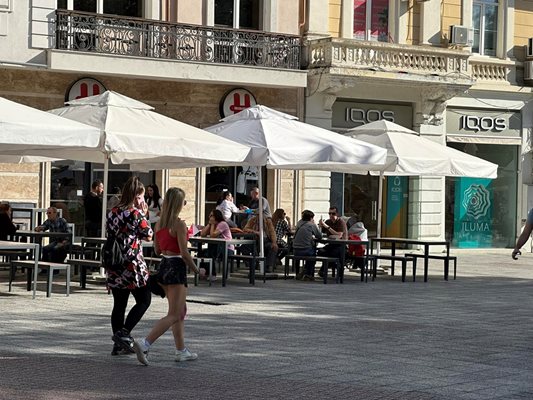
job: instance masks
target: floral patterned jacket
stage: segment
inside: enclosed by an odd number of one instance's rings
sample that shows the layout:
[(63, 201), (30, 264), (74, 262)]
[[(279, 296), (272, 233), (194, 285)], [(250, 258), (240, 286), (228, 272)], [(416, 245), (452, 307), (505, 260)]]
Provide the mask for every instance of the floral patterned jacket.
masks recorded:
[(133, 207), (125, 209), (115, 207), (108, 212), (106, 226), (107, 235), (113, 235), (117, 240), (121, 248), (125, 261), (123, 270), (114, 271), (107, 271), (107, 287), (112, 288), (127, 289), (132, 290), (141, 287), (146, 286), (149, 275), (149, 272), (143, 256), (141, 240), (153, 235), (153, 232), (148, 221), (141, 211)]

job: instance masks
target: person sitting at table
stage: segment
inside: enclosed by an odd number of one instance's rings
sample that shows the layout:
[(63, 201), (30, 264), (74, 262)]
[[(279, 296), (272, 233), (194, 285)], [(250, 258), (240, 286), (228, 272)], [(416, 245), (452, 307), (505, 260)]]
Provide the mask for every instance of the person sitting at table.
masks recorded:
[(238, 226), (233, 222), (231, 218), (233, 213), (237, 213), (241, 210), (234, 204), (232, 193), (226, 190), (222, 192), (220, 204), (216, 205), (216, 209), (221, 211), (224, 219), (231, 229)]
[[(254, 187), (250, 192), (251, 199), (248, 207), (244, 206), (243, 207), (244, 210), (252, 210), (253, 213), (257, 214), (259, 207), (259, 203), (260, 191), (258, 187)], [(264, 197), (262, 197), (263, 209), (263, 215), (268, 218), (272, 217), (270, 206), (268, 200)]]
[[(263, 237), (265, 261), (265, 272), (272, 272), (278, 250), (278, 246), (276, 240), (276, 235), (272, 220), (264, 215), (263, 218)], [(259, 239), (260, 235), (259, 220), (258, 216), (254, 216), (249, 219), (243, 230), (246, 233), (250, 233), (255, 234), (256, 239)], [(252, 254), (252, 246), (248, 245), (245, 245), (241, 247), (243, 254)], [(259, 243), (256, 247), (257, 252), (259, 248)]]
[[(323, 219), (319, 219), (319, 225), (322, 229), (322, 233), (326, 235), (330, 238), (342, 239), (346, 240), (348, 236), (347, 233), (347, 226), (343, 219), (339, 217), (339, 213), (336, 206), (331, 206), (328, 212), (329, 218), (324, 223)], [(340, 259), (342, 252), (346, 251), (346, 246), (343, 244), (336, 244), (330, 243), (317, 251), (317, 255), (327, 257), (332, 257)], [(319, 272), (319, 276), (323, 276), (324, 272), (321, 268)]]
[[(228, 224), (225, 220), (221, 211), (214, 209), (209, 215), (209, 219), (208, 224), (201, 230), (200, 234), (202, 237), (221, 238), (227, 240), (231, 240), (232, 236), (230, 228)], [(208, 257), (219, 260), (223, 258), (224, 248), (217, 244), (208, 244)], [(230, 255), (234, 254), (234, 245), (229, 244), (227, 248), (227, 254)], [(212, 281), (216, 281), (216, 269), (212, 268), (212, 275), (207, 278)], [(200, 268), (200, 276), (202, 277), (206, 273)]]
[[(43, 247), (43, 261), (58, 263), (63, 263), (67, 255), (67, 249), (70, 243), (70, 238), (71, 232), (66, 220), (63, 218), (58, 216), (58, 210), (54, 207), (49, 207), (46, 212), (47, 218), (44, 223), (34, 228), (36, 232), (50, 231), (51, 232), (60, 232), (65, 233), (65, 237), (51, 237), (48, 245)], [(46, 270), (42, 270), (41, 273), (46, 273)], [(60, 271), (54, 271), (55, 273)]]
[(285, 236), (288, 236), (292, 234), (290, 218), (285, 213), (284, 209), (278, 208), (274, 213), (272, 218), (272, 222), (274, 226), (276, 234), (276, 242), (278, 246), (277, 260), (279, 265), (281, 265), (281, 260), (289, 253), (288, 243), (284, 240)]
[(12, 219), (11, 206), (7, 203), (2, 203), (0, 206), (0, 240), (7, 241), (9, 236), (13, 235), (17, 230), (17, 226), (13, 223)]
[[(302, 213), (302, 217), (296, 226), (292, 244), (295, 257), (296, 256), (316, 256), (316, 246), (315, 239), (321, 238), (321, 233), (314, 220), (314, 213), (309, 210), (304, 210)], [(312, 260), (306, 260), (304, 268), (295, 279), (307, 281), (314, 281), (314, 272), (316, 261)]]

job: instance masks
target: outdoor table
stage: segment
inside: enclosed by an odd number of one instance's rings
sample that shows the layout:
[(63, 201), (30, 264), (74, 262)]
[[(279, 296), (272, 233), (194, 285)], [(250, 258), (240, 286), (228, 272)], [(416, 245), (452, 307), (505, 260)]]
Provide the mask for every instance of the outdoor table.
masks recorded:
[(38, 256), (37, 256), (40, 252), (40, 248), (39, 244), (35, 243), (14, 242), (8, 241), (0, 241), (0, 250), (34, 250), (34, 261), (35, 265), (33, 273), (33, 292), (32, 299), (35, 299), (36, 294), (36, 290), (38, 275)]
[[(51, 238), (61, 238), (68, 237), (70, 240), (71, 234), (63, 232), (59, 232), (43, 231), (39, 232), (31, 230), (18, 230), (11, 236), (18, 238), (22, 237), (26, 237), (30, 239), (30, 241), (39, 245), (42, 251), (42, 239), (46, 237)], [(41, 254), (39, 253), (39, 257), (36, 258), (40, 258)]]
[[(199, 237), (192, 237), (188, 239), (192, 244), (196, 244), (199, 249), (203, 244), (215, 244), (219, 245), (224, 244), (224, 255), (222, 269), (222, 286), (226, 286), (226, 282), (228, 267), (227, 268), (228, 261), (228, 245), (234, 245), (238, 246), (243, 245), (251, 245), (255, 247), (256, 241), (253, 239), (232, 239), (228, 240), (221, 238)], [(255, 254), (255, 250), (253, 253)]]
[[(316, 239), (316, 241), (320, 243), (327, 244), (344, 245), (346, 248), (346, 245), (365, 245), (365, 258), (368, 254), (368, 248), (370, 243), (369, 241), (346, 239), (331, 238), (325, 237), (326, 238)], [(345, 258), (346, 256), (346, 251), (342, 251), (340, 258), (340, 267), (338, 273), (340, 283), (343, 283)], [(364, 274), (362, 272), (361, 277), (362, 282)]]
[(391, 243), (391, 255), (395, 257), (396, 251), (396, 245), (398, 244), (419, 245), (423, 246), (424, 251), (423, 255), (424, 261), (424, 281), (427, 281), (427, 275), (429, 260), (429, 250), (430, 246), (446, 246), (446, 257), (450, 257), (450, 242), (445, 240), (424, 240), (404, 238), (391, 237), (387, 237), (373, 238), (375, 237), (369, 239), (371, 244), (370, 249), (371, 254), (373, 252), (373, 243)]

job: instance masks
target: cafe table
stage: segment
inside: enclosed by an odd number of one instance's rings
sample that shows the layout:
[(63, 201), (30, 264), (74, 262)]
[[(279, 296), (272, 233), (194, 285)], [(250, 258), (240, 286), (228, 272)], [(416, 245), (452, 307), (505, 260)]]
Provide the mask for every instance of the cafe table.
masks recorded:
[(0, 241), (0, 250), (33, 250), (33, 260), (35, 264), (33, 272), (33, 294), (32, 298), (35, 299), (36, 294), (36, 290), (38, 275), (38, 255), (40, 251), (40, 247), (39, 244), (35, 243), (13, 242), (9, 241)]
[(391, 256), (396, 256), (396, 249), (398, 244), (413, 245), (418, 245), (423, 247), (424, 269), (424, 281), (427, 282), (427, 274), (430, 255), (430, 246), (445, 246), (446, 250), (446, 257), (449, 258), (450, 256), (450, 242), (445, 240), (425, 240), (404, 238), (392, 237), (384, 237), (376, 238), (374, 237), (369, 239), (371, 243), (370, 250), (372, 254), (374, 243), (391, 243)]
[[(342, 245), (345, 247), (349, 245), (361, 245), (365, 246), (365, 257), (368, 255), (369, 241), (348, 239), (340, 239), (336, 237), (324, 237), (315, 241), (325, 244)], [(344, 273), (344, 269), (346, 254), (346, 248), (345, 251), (341, 251), (340, 259), (340, 266), (338, 272), (339, 282), (343, 284)], [(364, 279), (364, 271), (361, 271), (361, 281), (365, 280)], [(367, 264), (365, 261), (365, 265)]]
[(198, 249), (204, 244), (212, 244), (223, 245), (224, 251), (223, 261), (222, 268), (222, 286), (226, 285), (227, 274), (228, 268), (228, 245), (233, 245), (237, 246), (246, 245), (250, 245), (255, 246), (256, 241), (253, 239), (239, 239), (235, 238), (227, 240), (222, 238), (218, 238), (202, 237), (198, 236), (189, 238), (189, 242), (196, 245)]

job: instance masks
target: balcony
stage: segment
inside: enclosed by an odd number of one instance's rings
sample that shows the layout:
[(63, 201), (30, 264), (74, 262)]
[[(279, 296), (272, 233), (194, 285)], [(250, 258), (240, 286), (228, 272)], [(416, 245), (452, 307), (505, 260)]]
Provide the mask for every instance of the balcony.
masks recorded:
[(53, 49), (49, 50), (49, 67), (56, 70), (133, 76), (131, 77), (204, 81), (237, 84), (254, 84), (259, 86), (306, 87), (306, 72), (300, 69), (301, 40), (299, 36), (264, 32), (170, 23), (153, 20), (62, 10), (55, 10)]
[(157, 21), (61, 10), (56, 10), (56, 49), (164, 59), (200, 62), (243, 65), (282, 69), (300, 69), (300, 38), (296, 36), (275, 34), (257, 31), (248, 31), (169, 23)]

